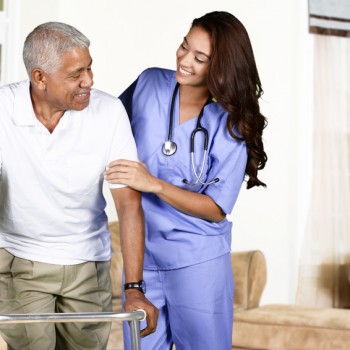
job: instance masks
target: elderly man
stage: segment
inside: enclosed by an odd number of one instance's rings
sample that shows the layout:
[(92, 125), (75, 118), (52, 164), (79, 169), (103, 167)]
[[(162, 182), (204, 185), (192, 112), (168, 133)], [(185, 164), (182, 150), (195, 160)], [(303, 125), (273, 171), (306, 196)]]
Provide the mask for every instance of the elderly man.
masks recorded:
[[(136, 148), (126, 112), (119, 99), (93, 88), (92, 59), (89, 52), (89, 40), (75, 28), (62, 23), (50, 22), (36, 27), (26, 38), (23, 51), (24, 62), (29, 76), (29, 80), (0, 87), (0, 162), (2, 168), (0, 178), (0, 313), (98, 312), (111, 310), (111, 289), (109, 271), (109, 262), (111, 257), (110, 236), (102, 191), (103, 174), (109, 161), (120, 158), (137, 160)], [(144, 309), (147, 313), (147, 328), (140, 334), (144, 336), (155, 331), (159, 311), (145, 298), (142, 277), (144, 246), (144, 225), (140, 193), (127, 187), (119, 185), (110, 185), (120, 224), (126, 288), (125, 310)], [(101, 323), (28, 324), (1, 326), (2, 333), (10, 348), (23, 350), (78, 349), (105, 349), (111, 324)]]

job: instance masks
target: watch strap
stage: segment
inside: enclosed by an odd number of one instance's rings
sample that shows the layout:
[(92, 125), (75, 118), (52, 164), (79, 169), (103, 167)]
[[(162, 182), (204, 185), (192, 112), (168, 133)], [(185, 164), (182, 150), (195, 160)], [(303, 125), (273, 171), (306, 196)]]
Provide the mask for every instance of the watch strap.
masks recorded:
[(145, 294), (146, 290), (145, 282), (142, 280), (141, 280), (137, 282), (133, 282), (125, 283), (124, 286), (124, 291), (130, 289), (136, 289), (140, 291)]

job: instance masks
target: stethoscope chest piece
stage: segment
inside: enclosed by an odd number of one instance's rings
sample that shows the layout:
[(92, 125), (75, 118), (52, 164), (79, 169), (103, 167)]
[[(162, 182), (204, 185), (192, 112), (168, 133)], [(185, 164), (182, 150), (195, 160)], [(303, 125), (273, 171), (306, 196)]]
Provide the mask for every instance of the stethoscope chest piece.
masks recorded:
[(164, 145), (163, 143), (162, 151), (164, 155), (169, 156), (173, 155), (176, 151), (177, 150), (177, 146), (175, 142), (170, 140), (166, 141), (165, 141)]

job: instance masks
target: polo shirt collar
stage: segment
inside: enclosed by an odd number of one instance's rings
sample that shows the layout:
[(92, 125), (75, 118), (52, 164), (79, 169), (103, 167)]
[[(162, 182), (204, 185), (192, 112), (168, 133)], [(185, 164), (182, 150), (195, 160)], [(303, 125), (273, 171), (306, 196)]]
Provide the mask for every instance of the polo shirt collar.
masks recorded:
[(14, 108), (13, 119), (16, 124), (24, 126), (27, 125), (37, 125), (37, 119), (35, 115), (31, 98), (30, 93), (30, 83), (29, 79), (24, 81), (20, 82), (18, 87), (15, 91)]
[[(20, 126), (33, 126), (42, 125), (36, 116), (34, 111), (31, 97), (30, 92), (30, 81), (26, 80), (20, 82), (17, 88), (14, 93), (15, 97), (14, 102), (14, 108), (13, 119), (16, 124)], [(77, 114), (74, 118), (67, 118), (70, 113), (71, 111), (67, 109), (60, 121), (61, 127), (67, 123), (68, 119), (70, 123), (80, 120), (79, 119)], [(67, 117), (63, 118), (65, 116)]]

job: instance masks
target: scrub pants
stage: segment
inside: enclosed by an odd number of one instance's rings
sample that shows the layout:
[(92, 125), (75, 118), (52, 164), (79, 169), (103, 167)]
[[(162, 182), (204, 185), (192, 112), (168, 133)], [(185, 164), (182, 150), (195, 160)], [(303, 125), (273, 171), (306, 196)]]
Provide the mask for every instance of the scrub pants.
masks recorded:
[[(111, 312), (112, 308), (111, 299), (110, 262), (88, 262), (76, 265), (58, 265), (41, 263), (15, 257), (4, 249), (0, 249), (0, 313), (52, 313)], [(33, 323), (0, 325), (0, 332), (11, 350), (99, 350), (106, 349), (111, 324), (108, 322), (90, 323)]]
[[(212, 260), (187, 267), (173, 270), (159, 271), (144, 270), (144, 278), (147, 284), (146, 296), (159, 310), (158, 326), (156, 332), (140, 340), (142, 350), (171, 350), (172, 344), (176, 344), (176, 350), (231, 350), (232, 338), (233, 310), (233, 299), (234, 287), (230, 253)], [(124, 344), (125, 350), (130, 350), (130, 333), (128, 325), (124, 321)], [(145, 327), (145, 323), (141, 321), (141, 329)]]

